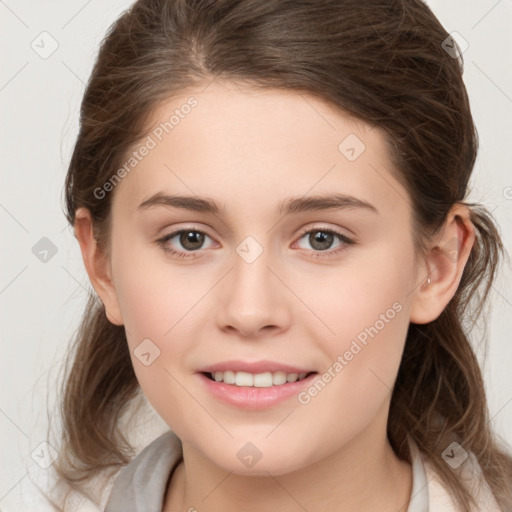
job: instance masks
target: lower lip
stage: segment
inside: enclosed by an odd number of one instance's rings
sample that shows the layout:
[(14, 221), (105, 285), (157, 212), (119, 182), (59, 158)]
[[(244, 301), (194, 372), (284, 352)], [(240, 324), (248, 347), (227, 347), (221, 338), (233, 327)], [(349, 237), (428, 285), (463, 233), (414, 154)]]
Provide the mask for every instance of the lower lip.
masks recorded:
[(212, 380), (200, 372), (198, 375), (210, 393), (225, 403), (247, 410), (259, 410), (268, 408), (293, 396), (297, 396), (304, 388), (310, 386), (312, 382), (318, 375), (317, 373), (312, 374), (300, 381), (269, 387), (248, 387), (232, 385)]

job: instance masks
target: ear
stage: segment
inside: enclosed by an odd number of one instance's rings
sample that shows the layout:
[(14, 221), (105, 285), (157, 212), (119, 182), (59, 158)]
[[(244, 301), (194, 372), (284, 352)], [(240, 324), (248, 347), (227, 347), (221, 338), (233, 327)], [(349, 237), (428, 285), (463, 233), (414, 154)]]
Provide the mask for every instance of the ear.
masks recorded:
[(464, 268), (468, 259), (475, 240), (475, 228), (470, 219), (470, 211), (468, 207), (460, 203), (456, 203), (447, 215), (445, 222), (437, 239), (429, 250), (423, 262), (424, 283), (413, 291), (415, 295), (411, 305), (410, 316), (410, 322), (418, 324), (425, 324), (438, 318), (456, 292), (461, 279)]
[(92, 285), (105, 307), (107, 319), (113, 324), (118, 325), (123, 325), (122, 315), (120, 309), (116, 291), (112, 279), (110, 264), (106, 255), (101, 251), (93, 234), (92, 223), (90, 212), (87, 208), (80, 208), (76, 210), (74, 228), (75, 236), (79, 242), (83, 260), (85, 267)]

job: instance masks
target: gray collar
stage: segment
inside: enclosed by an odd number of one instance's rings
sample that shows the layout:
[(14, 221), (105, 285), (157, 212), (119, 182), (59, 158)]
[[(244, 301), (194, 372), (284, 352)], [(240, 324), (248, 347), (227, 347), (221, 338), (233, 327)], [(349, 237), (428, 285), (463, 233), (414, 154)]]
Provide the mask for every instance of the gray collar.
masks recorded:
[[(169, 431), (157, 438), (145, 448), (127, 465), (120, 472), (111, 491), (106, 507), (104, 512), (161, 512), (163, 507), (163, 501), (168, 482), (176, 468), (182, 459), (182, 448), (181, 441), (173, 432)], [(428, 484), (423, 463), (418, 448), (412, 439), (408, 438), (411, 453), (413, 481), (410, 504), (406, 512), (428, 512), (429, 507), (428, 492)]]

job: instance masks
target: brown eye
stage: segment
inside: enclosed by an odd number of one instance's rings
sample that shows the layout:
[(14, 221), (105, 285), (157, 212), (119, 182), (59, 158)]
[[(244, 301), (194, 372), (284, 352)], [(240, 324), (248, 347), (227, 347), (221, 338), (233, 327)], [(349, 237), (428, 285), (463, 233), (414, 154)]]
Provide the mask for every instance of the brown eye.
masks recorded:
[(315, 250), (319, 250), (321, 251), (326, 250), (330, 248), (334, 240), (334, 236), (331, 232), (323, 231), (311, 231), (309, 235), (308, 241)]
[[(313, 229), (303, 232), (299, 240), (306, 239), (313, 251), (312, 257), (318, 258), (319, 257), (327, 257), (331, 255), (335, 255), (347, 250), (348, 246), (356, 243), (345, 235), (336, 231), (328, 229), (318, 228), (317, 229)], [(336, 238), (341, 241), (337, 248), (330, 250)]]
[[(204, 245), (206, 238), (210, 238), (206, 232), (200, 229), (194, 228), (195, 229), (190, 228), (178, 230), (161, 238), (156, 241), (162, 248), (166, 252), (176, 256), (185, 258), (192, 257), (196, 257), (195, 253), (205, 248)], [(177, 241), (172, 242), (175, 238)]]
[(204, 242), (205, 234), (197, 231), (192, 231), (186, 230), (188, 231), (182, 231), (179, 236), (179, 240), (181, 244), (185, 249), (190, 250), (195, 250), (200, 249)]

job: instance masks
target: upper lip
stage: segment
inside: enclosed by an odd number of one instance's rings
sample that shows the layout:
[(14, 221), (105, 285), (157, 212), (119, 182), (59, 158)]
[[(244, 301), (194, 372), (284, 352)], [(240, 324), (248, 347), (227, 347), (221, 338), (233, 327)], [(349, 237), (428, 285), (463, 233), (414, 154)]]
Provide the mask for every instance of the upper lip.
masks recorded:
[(226, 372), (224, 371), (245, 372), (256, 374), (268, 372), (273, 372), (282, 371), (286, 373), (311, 373), (313, 370), (290, 365), (274, 361), (269, 361), (265, 360), (256, 362), (252, 362), (237, 360), (230, 360), (206, 366), (197, 371), (204, 373), (212, 373), (217, 371)]

